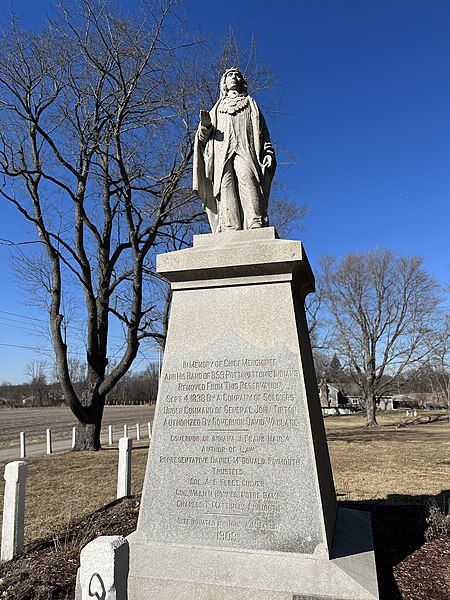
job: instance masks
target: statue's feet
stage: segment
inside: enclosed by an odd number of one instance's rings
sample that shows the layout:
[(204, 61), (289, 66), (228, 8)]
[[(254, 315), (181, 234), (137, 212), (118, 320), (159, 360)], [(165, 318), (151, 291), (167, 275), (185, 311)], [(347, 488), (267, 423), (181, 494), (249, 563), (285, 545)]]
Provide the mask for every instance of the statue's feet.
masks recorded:
[(225, 226), (227, 227), (223, 227), (220, 231), (222, 232), (226, 232), (237, 231), (242, 230), (242, 227), (238, 226)]

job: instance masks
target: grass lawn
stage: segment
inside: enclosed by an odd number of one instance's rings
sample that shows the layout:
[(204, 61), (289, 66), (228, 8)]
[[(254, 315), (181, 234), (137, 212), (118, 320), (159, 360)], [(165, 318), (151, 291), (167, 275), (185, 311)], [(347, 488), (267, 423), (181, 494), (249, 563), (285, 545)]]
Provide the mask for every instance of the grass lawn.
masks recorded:
[[(413, 425), (400, 429), (396, 427), (399, 420), (404, 417), (404, 413), (383, 413), (379, 416), (380, 428), (368, 429), (363, 427), (364, 415), (329, 417), (325, 419), (336, 489), (339, 500), (387, 500), (392, 503), (408, 503), (427, 500), (424, 496), (431, 498), (450, 488), (450, 427), (447, 422)], [(118, 454), (116, 448), (94, 453), (61, 453), (48, 456), (31, 457), (27, 460), (29, 467), (27, 482), (25, 543), (29, 544), (39, 538), (51, 536), (53, 532), (68, 526), (70, 520), (77, 520), (115, 499)], [(134, 442), (132, 469), (132, 494), (139, 494), (142, 488), (149, 442)], [(0, 505), (2, 505), (4, 480), (0, 481)], [(0, 473), (4, 468), (4, 463), (0, 463)]]
[[(69, 527), (69, 523), (91, 513), (116, 498), (118, 450), (114, 447), (98, 452), (68, 452), (26, 458), (28, 469), (26, 496), (25, 541), (27, 545), (40, 538), (46, 538), (57, 532)], [(148, 441), (133, 442), (132, 467), (132, 495), (141, 493), (148, 450)], [(2, 478), (0, 489), (0, 505), (3, 512), (3, 498), (4, 482)], [(0, 463), (0, 472), (4, 471), (4, 463)]]
[[(334, 417), (327, 417), (325, 421), (336, 489), (339, 499), (348, 500), (357, 500), (386, 499), (392, 502), (408, 503), (423, 500), (423, 496), (434, 496), (446, 491), (450, 494), (450, 424), (446, 421), (397, 428), (398, 421), (405, 418), (405, 412), (378, 413), (379, 428), (363, 428), (365, 419), (363, 414)], [(419, 412), (419, 416), (430, 417), (430, 412)]]

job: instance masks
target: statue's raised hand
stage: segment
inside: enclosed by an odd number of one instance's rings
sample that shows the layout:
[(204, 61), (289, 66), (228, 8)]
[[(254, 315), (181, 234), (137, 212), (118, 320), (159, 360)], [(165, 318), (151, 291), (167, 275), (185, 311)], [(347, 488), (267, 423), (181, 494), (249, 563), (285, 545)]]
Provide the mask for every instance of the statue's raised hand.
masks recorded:
[(266, 154), (263, 159), (262, 165), (264, 170), (271, 170), (273, 167), (273, 158), (270, 154)]
[(205, 110), (201, 110), (200, 113), (200, 121), (202, 126), (206, 127), (210, 127), (211, 125), (211, 118), (209, 112)]

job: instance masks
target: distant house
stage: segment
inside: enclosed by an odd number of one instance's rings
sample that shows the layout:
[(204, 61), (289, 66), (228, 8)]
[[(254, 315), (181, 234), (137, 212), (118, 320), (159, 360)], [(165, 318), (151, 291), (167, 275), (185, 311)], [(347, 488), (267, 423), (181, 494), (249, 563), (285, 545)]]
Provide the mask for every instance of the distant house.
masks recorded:
[(336, 386), (328, 383), (323, 383), (320, 388), (320, 397), (322, 412), (324, 414), (347, 414), (355, 410), (351, 404), (348, 397)]
[(376, 398), (377, 408), (380, 410), (392, 410), (403, 409), (412, 407), (411, 399), (407, 396), (402, 395), (392, 396), (384, 395)]
[(352, 410), (362, 410), (364, 407), (363, 397), (359, 395), (348, 395), (347, 397), (349, 401), (349, 405), (354, 409)]
[[(323, 383), (320, 387), (320, 396), (321, 406), (323, 414), (347, 414), (364, 409), (364, 400), (362, 396), (355, 394), (357, 387), (349, 388), (354, 395), (346, 394), (340, 390), (336, 384)], [(417, 405), (417, 400), (409, 396), (403, 395), (383, 395), (376, 398), (377, 409), (382, 411), (412, 408)]]

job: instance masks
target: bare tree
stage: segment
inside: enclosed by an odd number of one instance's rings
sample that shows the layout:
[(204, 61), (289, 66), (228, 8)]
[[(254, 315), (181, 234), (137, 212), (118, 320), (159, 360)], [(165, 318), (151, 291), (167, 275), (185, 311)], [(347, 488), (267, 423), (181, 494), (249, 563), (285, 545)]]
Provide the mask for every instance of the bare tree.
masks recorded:
[(431, 333), (428, 339), (429, 347), (429, 354), (425, 369), (428, 383), (437, 402), (445, 402), (448, 408), (449, 422), (450, 420), (450, 314), (448, 311), (438, 323), (438, 327)]
[(33, 399), (32, 401), (34, 405), (42, 406), (48, 397), (47, 372), (48, 364), (43, 360), (32, 360), (27, 363), (25, 367), (24, 374), (27, 376), (29, 384), (29, 389)]
[[(141, 16), (140, 21), (117, 17), (110, 3), (82, 1), (80, 12), (63, 11), (40, 35), (23, 32), (15, 25), (3, 35), (0, 64), (0, 171), (4, 177), (0, 193), (36, 229), (39, 241), (32, 263), (40, 287), (47, 292), (50, 326), (58, 373), (65, 398), (79, 422), (77, 449), (99, 449), (100, 429), (105, 398), (130, 367), (144, 338), (162, 339), (158, 317), (162, 308), (154, 287), (160, 285), (154, 274), (155, 251), (164, 248), (167, 240), (174, 240), (174, 232), (194, 229), (202, 217), (187, 183), (191, 158), (194, 106), (198, 104), (199, 85), (192, 78), (185, 47), (181, 43), (170, 1)], [(68, 349), (71, 323), (66, 317), (65, 300), (71, 293), (78, 307), (77, 319), (85, 323), (83, 334), (87, 360), (87, 371), (81, 395), (74, 388)], [(123, 350), (113, 369), (108, 369), (109, 335), (112, 319), (121, 324), (123, 332)]]
[(143, 371), (137, 372), (130, 372), (122, 378), (113, 391), (108, 397), (108, 403), (141, 404), (152, 404), (156, 402), (158, 387), (158, 382), (159, 376), (157, 364), (149, 364), (147, 368)]
[[(190, 189), (191, 160), (199, 107), (210, 102), (201, 100), (216, 91), (221, 62), (201, 44), (185, 41), (184, 26), (170, 1), (145, 3), (142, 12), (129, 18), (119, 16), (110, 0), (81, 0), (70, 9), (63, 7), (42, 33), (23, 32), (14, 24), (3, 34), (0, 55), (0, 195), (14, 206), (38, 235), (35, 246), (21, 246), (20, 265), (25, 279), (34, 278), (33, 298), (44, 290), (59, 382), (67, 402), (78, 421), (77, 449), (95, 450), (100, 448), (100, 427), (106, 397), (129, 369), (146, 338), (163, 344), (171, 294), (155, 273), (155, 253), (183, 247), (193, 233), (203, 228), (204, 212)], [(80, 390), (71, 365), (71, 347), (84, 348), (86, 371)], [(260, 73), (250, 62), (246, 74), (255, 84)], [(113, 351), (111, 331), (121, 327), (121, 339)], [(231, 61), (233, 44), (225, 49)], [(264, 88), (265, 75), (255, 87)]]
[(376, 250), (359, 254), (349, 254), (340, 261), (330, 258), (322, 260), (326, 306), (331, 327), (331, 345), (339, 358), (346, 362), (344, 366), (349, 367), (352, 378), (361, 390), (367, 411), (367, 426), (376, 426), (376, 397), (386, 392), (407, 368), (424, 360), (429, 351), (426, 342), (426, 336), (434, 327), (439, 299), (437, 280), (423, 269), (421, 258), (396, 256), (391, 250)]

